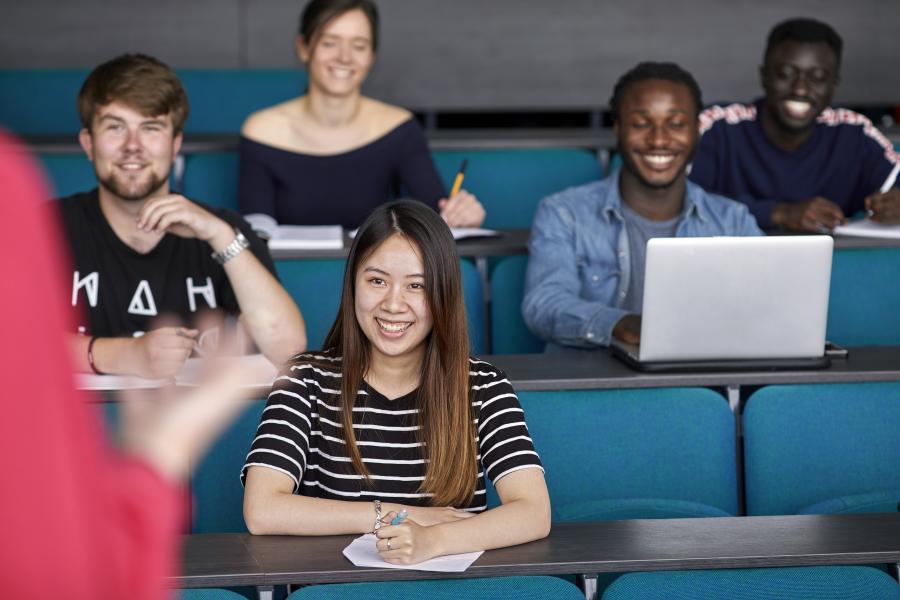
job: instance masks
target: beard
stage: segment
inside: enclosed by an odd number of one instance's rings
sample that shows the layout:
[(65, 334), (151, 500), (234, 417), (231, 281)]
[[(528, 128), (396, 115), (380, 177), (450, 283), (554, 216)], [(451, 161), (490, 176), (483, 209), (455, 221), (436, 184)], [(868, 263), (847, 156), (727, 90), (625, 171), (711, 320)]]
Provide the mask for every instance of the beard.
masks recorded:
[(103, 177), (95, 171), (97, 178), (101, 185), (121, 199), (132, 201), (141, 201), (157, 191), (165, 185), (169, 176), (161, 177), (156, 173), (151, 171), (138, 180), (114, 171)]

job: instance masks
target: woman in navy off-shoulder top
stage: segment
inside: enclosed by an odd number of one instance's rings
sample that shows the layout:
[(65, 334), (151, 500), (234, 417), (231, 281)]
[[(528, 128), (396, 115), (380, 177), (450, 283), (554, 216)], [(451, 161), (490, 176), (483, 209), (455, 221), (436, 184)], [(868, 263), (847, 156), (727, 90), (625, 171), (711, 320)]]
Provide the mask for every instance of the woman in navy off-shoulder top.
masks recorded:
[(307, 67), (309, 84), (307, 94), (252, 114), (243, 125), (240, 146), (239, 201), (242, 214), (265, 213), (286, 224), (337, 224), (354, 229), (376, 206), (403, 194), (435, 207), (450, 226), (479, 226), (485, 218), (484, 209), (474, 196), (463, 189), (449, 199), (432, 161), (422, 130), (409, 111), (361, 95), (361, 86), (374, 61), (377, 44), (377, 12), (371, 0), (338, 3), (333, 0), (311, 0), (302, 13), (297, 44), (298, 56)]

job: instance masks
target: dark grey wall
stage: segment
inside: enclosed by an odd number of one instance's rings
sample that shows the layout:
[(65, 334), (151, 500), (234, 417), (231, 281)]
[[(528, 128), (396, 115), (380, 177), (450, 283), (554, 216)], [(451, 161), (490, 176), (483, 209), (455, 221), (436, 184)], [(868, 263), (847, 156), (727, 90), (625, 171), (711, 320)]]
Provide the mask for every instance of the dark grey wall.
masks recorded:
[[(617, 76), (641, 59), (674, 59), (696, 74), (707, 100), (748, 99), (759, 93), (756, 71), (767, 31), (777, 20), (796, 15), (815, 16), (833, 24), (846, 40), (843, 80), (837, 101), (855, 104), (895, 104), (900, 102), (900, 78), (897, 67), (900, 45), (900, 0), (636, 0), (626, 1), (570, 0), (380, 0), (383, 24), (380, 58), (367, 85), (367, 94), (417, 109), (585, 109), (605, 104)], [(0, 22), (0, 68), (88, 67), (124, 51), (142, 51), (155, 55), (177, 67), (283, 67), (297, 65), (292, 46), (301, 0), (77, 0), (4, 0)]]

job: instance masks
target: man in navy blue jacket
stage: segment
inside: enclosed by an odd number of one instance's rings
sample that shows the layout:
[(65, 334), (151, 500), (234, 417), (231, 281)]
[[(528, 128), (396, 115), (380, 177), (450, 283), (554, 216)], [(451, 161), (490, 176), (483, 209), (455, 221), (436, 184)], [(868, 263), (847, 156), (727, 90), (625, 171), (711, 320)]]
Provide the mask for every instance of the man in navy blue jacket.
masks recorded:
[(900, 157), (889, 142), (864, 116), (849, 110), (829, 107), (840, 78), (842, 39), (829, 25), (810, 19), (792, 19), (779, 24), (770, 32), (760, 74), (765, 97), (749, 104), (710, 107), (699, 116), (702, 136), (689, 178), (711, 192), (731, 197), (747, 204), (761, 227), (823, 232), (833, 228), (855, 212), (865, 210), (874, 221), (900, 224), (900, 190), (896, 186)]

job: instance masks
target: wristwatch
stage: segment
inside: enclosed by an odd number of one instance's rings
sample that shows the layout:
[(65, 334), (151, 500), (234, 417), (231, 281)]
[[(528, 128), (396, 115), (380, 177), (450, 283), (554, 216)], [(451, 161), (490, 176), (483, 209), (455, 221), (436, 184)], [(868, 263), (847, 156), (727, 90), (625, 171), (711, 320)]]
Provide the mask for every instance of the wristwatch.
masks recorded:
[(230, 260), (239, 254), (250, 245), (247, 239), (240, 230), (235, 229), (235, 239), (230, 243), (220, 252), (213, 252), (211, 255), (213, 259), (221, 265), (223, 265)]

